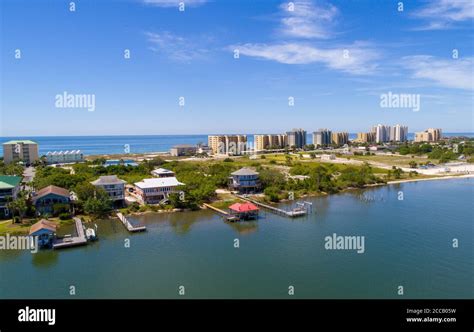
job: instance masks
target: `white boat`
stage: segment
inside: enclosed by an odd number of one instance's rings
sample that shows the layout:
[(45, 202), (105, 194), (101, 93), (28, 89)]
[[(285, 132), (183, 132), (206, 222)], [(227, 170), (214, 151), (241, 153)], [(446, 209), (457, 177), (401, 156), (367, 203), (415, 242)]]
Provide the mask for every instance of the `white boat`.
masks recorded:
[(89, 229), (86, 229), (86, 236), (87, 240), (92, 241), (96, 240), (97, 239), (95, 230), (91, 228), (87, 228)]

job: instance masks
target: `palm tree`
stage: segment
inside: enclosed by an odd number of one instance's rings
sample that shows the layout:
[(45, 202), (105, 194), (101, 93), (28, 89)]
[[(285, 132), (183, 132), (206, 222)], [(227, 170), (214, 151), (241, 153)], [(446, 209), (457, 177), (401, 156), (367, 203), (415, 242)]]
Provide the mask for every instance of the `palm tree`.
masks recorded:
[(25, 214), (28, 208), (27, 204), (27, 200), (25, 196), (22, 191), (15, 200), (11, 199), (7, 204), (8, 210), (12, 211), (12, 215), (13, 219), (13, 221), (16, 213), (17, 212), (20, 219), (20, 222), (22, 222)]

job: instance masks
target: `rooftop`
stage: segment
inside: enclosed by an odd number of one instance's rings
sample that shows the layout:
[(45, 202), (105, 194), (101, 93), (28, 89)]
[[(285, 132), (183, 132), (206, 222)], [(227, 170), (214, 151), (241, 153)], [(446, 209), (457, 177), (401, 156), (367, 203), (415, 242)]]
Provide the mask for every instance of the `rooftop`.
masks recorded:
[(63, 188), (52, 185), (43, 188), (37, 192), (36, 196), (34, 196), (33, 201), (35, 201), (40, 198), (52, 193), (61, 196), (66, 197), (70, 197), (70, 194), (68, 190)]
[(12, 140), (10, 141), (2, 143), (5, 145), (16, 144), (36, 144), (37, 146), (37, 143), (33, 141), (29, 140)]
[(109, 185), (120, 184), (124, 184), (127, 182), (125, 181), (120, 179), (115, 175), (110, 175), (106, 176), (100, 176), (97, 180), (90, 182), (94, 185)]
[(14, 188), (19, 185), (22, 179), (21, 177), (17, 176), (4, 175), (0, 175), (0, 189), (10, 189)]
[(174, 186), (185, 185), (176, 179), (176, 177), (166, 177), (164, 178), (157, 178), (145, 179), (142, 181), (135, 183), (135, 187), (136, 186), (142, 189), (152, 188), (163, 187), (172, 187)]
[(240, 176), (255, 175), (259, 175), (259, 173), (249, 168), (246, 168), (244, 167), (230, 174), (233, 175)]
[(174, 145), (173, 148), (196, 148), (196, 146), (188, 144), (177, 144), (179, 145)]
[(259, 209), (257, 206), (249, 202), (245, 202), (247, 203), (236, 203), (230, 206), (229, 205), (229, 209), (237, 212), (245, 212), (258, 211)]
[(72, 150), (70, 151), (59, 151), (47, 152), (47, 155), (58, 155), (75, 154), (79, 154), (82, 152), (79, 150)]
[(155, 169), (151, 172), (154, 174), (174, 174), (174, 172), (170, 170), (162, 168), (157, 168), (159, 169)]
[(57, 226), (56, 224), (50, 221), (43, 219), (38, 222), (34, 224), (30, 227), (29, 235), (31, 235), (42, 229), (46, 229), (52, 232), (56, 232)]

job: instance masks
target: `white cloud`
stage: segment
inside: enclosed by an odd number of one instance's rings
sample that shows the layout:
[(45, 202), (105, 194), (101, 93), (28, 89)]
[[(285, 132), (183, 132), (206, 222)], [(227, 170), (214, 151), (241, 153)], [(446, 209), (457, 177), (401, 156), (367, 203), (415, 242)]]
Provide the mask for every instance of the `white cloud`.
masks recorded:
[(372, 73), (376, 70), (377, 66), (374, 60), (379, 59), (379, 54), (369, 43), (357, 42), (345, 46), (333, 45), (322, 47), (311, 44), (301, 39), (329, 39), (332, 35), (331, 28), (340, 11), (334, 6), (329, 4), (323, 6), (320, 1), (317, 6), (313, 1), (304, 0), (286, 2), (280, 5), (280, 9), (283, 13), (278, 31), (283, 41), (269, 44), (265, 43), (249, 43), (228, 47), (232, 50), (238, 49), (241, 55), (274, 61), (285, 64), (319, 64), (331, 69), (356, 75), (364, 75)]
[(146, 4), (157, 6), (160, 7), (178, 7), (179, 3), (182, 2), (187, 6), (195, 6), (204, 4), (209, 1), (207, 0), (144, 0), (142, 1)]
[(412, 15), (416, 17), (428, 20), (428, 24), (418, 29), (419, 30), (434, 30), (448, 28), (452, 27), (455, 24), (460, 22), (472, 20), (474, 17), (474, 0), (436, 0), (423, 7)]
[(413, 77), (420, 79), (427, 79), (435, 82), (439, 85), (444, 87), (470, 90), (474, 89), (473, 73), (474, 63), (474, 59), (473, 57), (448, 60), (436, 58), (432, 56), (422, 55), (415, 56), (403, 57), (403, 65), (413, 72)]
[(309, 44), (300, 42), (289, 42), (271, 45), (263, 44), (246, 44), (233, 46), (232, 49), (238, 49), (240, 54), (267, 60), (271, 60), (286, 64), (322, 64), (328, 68), (352, 74), (362, 75), (373, 73), (377, 66), (372, 62), (380, 56), (374, 49), (367, 44), (357, 42), (347, 47), (325, 48), (318, 48)]
[(156, 53), (165, 55), (173, 60), (180, 62), (189, 62), (194, 59), (203, 59), (208, 52), (207, 49), (197, 46), (186, 39), (182, 37), (174, 35), (166, 31), (158, 33), (152, 32), (146, 32), (145, 34), (148, 40), (151, 44), (150, 49)]
[(330, 28), (335, 18), (338, 14), (338, 9), (332, 5), (328, 5), (325, 7), (316, 5), (310, 1), (301, 0), (288, 3), (283, 3), (280, 7), (284, 15), (284, 16), (281, 20), (281, 26), (279, 31), (283, 36), (301, 38), (320, 38), (325, 39), (331, 36)]

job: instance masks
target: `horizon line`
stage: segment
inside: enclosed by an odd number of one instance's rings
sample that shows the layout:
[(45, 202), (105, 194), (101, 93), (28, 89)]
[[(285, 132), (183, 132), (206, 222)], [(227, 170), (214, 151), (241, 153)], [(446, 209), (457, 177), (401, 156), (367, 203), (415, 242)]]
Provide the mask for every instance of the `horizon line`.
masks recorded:
[[(125, 136), (198, 136), (221, 135), (258, 135), (281, 134), (285, 134), (286, 132), (281, 133), (207, 133), (195, 134), (197, 133), (189, 134), (119, 134), (97, 135), (90, 134), (82, 135), (24, 135), (4, 136), (0, 136), (0, 138), (8, 138), (31, 137), (111, 137), (118, 136), (116, 137)], [(451, 131), (447, 131), (443, 134), (474, 134), (474, 131), (461, 131), (457, 132)], [(349, 132), (345, 131), (350, 134), (356, 134), (360, 132)], [(307, 130), (307, 134), (312, 134), (313, 132)], [(415, 132), (408, 132), (408, 134), (415, 134)], [(337, 132), (346, 132), (344, 131), (334, 131)]]

